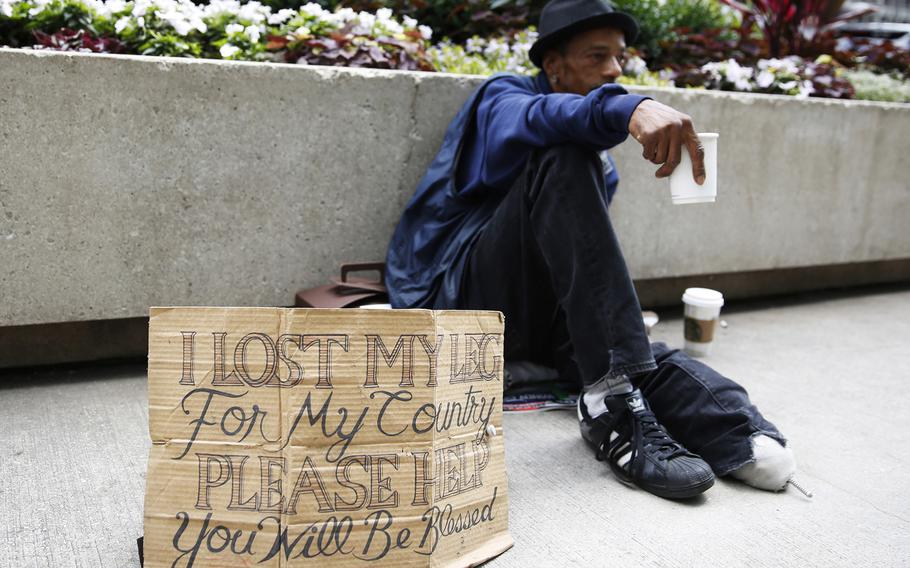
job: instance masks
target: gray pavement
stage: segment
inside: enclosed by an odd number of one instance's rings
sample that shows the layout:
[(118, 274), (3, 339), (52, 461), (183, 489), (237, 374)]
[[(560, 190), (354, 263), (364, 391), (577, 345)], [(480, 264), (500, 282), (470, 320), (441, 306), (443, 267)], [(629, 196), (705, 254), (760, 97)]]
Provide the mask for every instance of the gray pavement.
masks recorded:
[[(745, 385), (758, 406), (790, 439), (800, 465), (799, 479), (816, 493), (811, 501), (791, 489), (779, 495), (760, 491), (724, 479), (694, 504), (665, 501), (618, 483), (581, 442), (571, 412), (505, 416), (510, 501), (510, 527), (516, 546), (489, 564), (493, 566), (910, 566), (910, 470), (903, 443), (910, 428), (910, 393), (903, 387), (910, 378), (910, 290), (890, 288), (847, 294), (814, 295), (731, 307), (723, 315), (728, 324), (707, 362)], [(45, 370), (22, 370), (0, 375), (0, 567), (138, 567), (134, 538), (140, 534), (147, 447), (145, 377), (142, 363)], [(681, 320), (666, 313), (653, 338), (680, 344)]]

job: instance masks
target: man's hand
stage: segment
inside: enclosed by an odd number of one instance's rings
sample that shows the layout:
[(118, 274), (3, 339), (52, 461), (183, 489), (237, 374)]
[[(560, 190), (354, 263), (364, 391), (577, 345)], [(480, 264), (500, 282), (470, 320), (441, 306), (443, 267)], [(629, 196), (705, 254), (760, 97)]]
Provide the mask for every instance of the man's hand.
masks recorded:
[(661, 178), (669, 176), (680, 162), (682, 146), (685, 146), (691, 158), (694, 179), (701, 186), (705, 179), (704, 149), (695, 132), (691, 117), (659, 102), (649, 99), (641, 102), (632, 114), (629, 125), (629, 132), (643, 147), (643, 157), (655, 164), (662, 164), (656, 173), (656, 177)]

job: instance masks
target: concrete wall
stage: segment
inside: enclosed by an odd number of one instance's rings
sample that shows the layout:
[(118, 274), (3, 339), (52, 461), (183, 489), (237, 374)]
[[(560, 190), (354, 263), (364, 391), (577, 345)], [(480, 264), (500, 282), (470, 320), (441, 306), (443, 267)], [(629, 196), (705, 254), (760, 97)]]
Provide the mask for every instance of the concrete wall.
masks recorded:
[[(381, 259), (397, 217), (438, 145), (449, 119), (481, 79), (452, 75), (171, 59), (0, 50), (0, 326), (145, 316), (149, 305), (289, 305), (297, 288), (325, 283), (340, 261)], [(672, 206), (667, 181), (656, 179), (634, 140), (614, 149), (623, 180), (613, 213), (634, 278), (642, 280), (910, 258), (910, 187), (906, 158), (910, 144), (910, 105), (816, 100), (800, 101), (782, 97), (653, 89), (642, 91), (693, 116), (699, 130), (720, 132), (718, 203), (711, 205)]]

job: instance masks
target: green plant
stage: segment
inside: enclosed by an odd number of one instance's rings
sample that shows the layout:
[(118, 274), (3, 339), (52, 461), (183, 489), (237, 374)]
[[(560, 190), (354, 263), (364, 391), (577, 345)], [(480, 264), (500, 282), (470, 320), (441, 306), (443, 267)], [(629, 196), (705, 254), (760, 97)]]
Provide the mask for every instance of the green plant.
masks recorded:
[(42, 9), (30, 17), (25, 28), (29, 30), (55, 30), (63, 28), (82, 29), (91, 32), (95, 32), (93, 25), (93, 11), (84, 3), (78, 0), (54, 0), (44, 5)]
[(98, 53), (123, 53), (126, 49), (125, 45), (115, 38), (104, 37), (98, 38), (90, 36), (83, 30), (76, 31), (66, 28), (62, 28), (57, 33), (49, 34), (36, 30), (32, 33), (37, 44), (35, 48), (42, 48), (60, 51), (88, 51)]
[(366, 67), (432, 71), (432, 66), (427, 58), (425, 46), (432, 34), (432, 29), (405, 15), (400, 23), (389, 8), (380, 8), (373, 14), (365, 11), (357, 12), (349, 8), (340, 8), (330, 12), (314, 4), (307, 4), (297, 12), (292, 12), (276, 31), (270, 31), (266, 48), (283, 61), (321, 65)]
[(623, 75), (617, 78), (616, 82), (625, 85), (643, 86), (656, 87), (674, 87), (673, 82), (663, 77), (660, 73), (649, 71), (645, 71), (636, 75)]
[(25, 1), (0, 3), (0, 45), (6, 44), (15, 47), (33, 44), (33, 32), (52, 34), (62, 29), (83, 30), (90, 35), (97, 35), (93, 24), (95, 12), (81, 0), (52, 0), (41, 5)]
[(856, 99), (892, 102), (910, 103), (910, 81), (899, 77), (886, 74), (878, 74), (866, 69), (859, 69), (855, 70), (847, 70), (844, 75), (854, 85)]
[(831, 30), (834, 24), (856, 18), (876, 10), (876, 8), (866, 5), (846, 13), (839, 12), (845, 0), (753, 0), (747, 4), (734, 0), (719, 0), (725, 4), (739, 11), (746, 20), (755, 22), (766, 38), (771, 56), (778, 57), (786, 55), (815, 56), (821, 54), (817, 44), (824, 32)]
[(525, 75), (534, 74), (537, 70), (528, 58), (528, 50), (538, 36), (536, 31), (533, 27), (521, 32), (490, 38), (471, 37), (462, 46), (449, 41), (443, 41), (428, 50), (428, 55), (434, 66), (438, 71), (463, 74), (488, 75), (499, 72), (507, 72)]
[(758, 60), (755, 66), (742, 65), (734, 59), (707, 63), (699, 68), (684, 69), (673, 74), (673, 81), (677, 87), (704, 87), (710, 89), (792, 95), (800, 98), (817, 97), (851, 99), (854, 95), (853, 86), (845, 76), (845, 69), (829, 56), (821, 56), (814, 61), (801, 59), (798, 55), (779, 59), (775, 58)]
[(856, 38), (845, 36), (829, 39), (826, 53), (831, 53), (833, 57), (843, 64), (849, 67), (860, 67), (877, 73), (900, 74), (905, 80), (910, 80), (910, 49), (897, 45), (892, 40), (873, 40), (869, 38)]
[[(498, 35), (518, 31), (527, 27), (537, 4), (542, 7), (543, 2), (538, 0), (319, 0), (316, 2), (327, 9), (350, 8), (358, 12), (362, 11), (373, 12), (383, 8), (392, 9), (396, 14), (413, 18), (431, 27), (438, 38), (447, 38), (459, 43), (475, 35), (486, 36)], [(297, 0), (265, 0), (264, 3), (276, 10), (282, 8), (291, 8), (296, 9), (308, 2)]]
[(739, 26), (739, 22), (732, 12), (723, 8), (717, 0), (613, 0), (616, 9), (627, 13), (634, 17), (640, 26), (640, 33), (636, 45), (642, 49), (647, 60), (660, 57), (667, 45), (671, 45), (677, 41), (681, 34), (703, 32), (709, 30), (723, 30), (723, 35), (731, 40), (737, 36), (734, 30)]
[(202, 52), (202, 46), (197, 42), (189, 40), (176, 34), (161, 32), (151, 30), (144, 37), (144, 41), (139, 45), (137, 50), (139, 54), (144, 55), (182, 57), (200, 57)]
[(760, 58), (763, 53), (763, 42), (754, 39), (745, 34), (739, 37), (731, 37), (728, 30), (716, 28), (700, 32), (684, 33), (681, 29), (678, 37), (673, 41), (661, 41), (661, 53), (648, 61), (649, 67), (656, 69), (670, 68), (676, 70), (692, 67), (699, 67), (709, 62), (734, 59), (742, 63), (752, 64)]
[(62, 50), (116, 51), (146, 55), (217, 58), (254, 61), (273, 60), (324, 65), (433, 70), (425, 51), (433, 30), (406, 16), (398, 20), (387, 7), (373, 13), (357, 12), (345, 7), (330, 11), (315, 3), (308, 3), (297, 9), (281, 9), (276, 12), (257, 1), (213, 0), (208, 4), (196, 4), (190, 0), (0, 0), (0, 45)]

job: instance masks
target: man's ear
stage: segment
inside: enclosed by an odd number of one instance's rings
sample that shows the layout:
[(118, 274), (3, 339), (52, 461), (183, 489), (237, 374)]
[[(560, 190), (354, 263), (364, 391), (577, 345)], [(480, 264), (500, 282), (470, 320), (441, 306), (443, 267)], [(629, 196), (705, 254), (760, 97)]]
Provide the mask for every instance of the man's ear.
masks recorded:
[(563, 56), (556, 50), (550, 49), (544, 56), (542, 64), (543, 69), (548, 78), (561, 75), (563, 64)]

